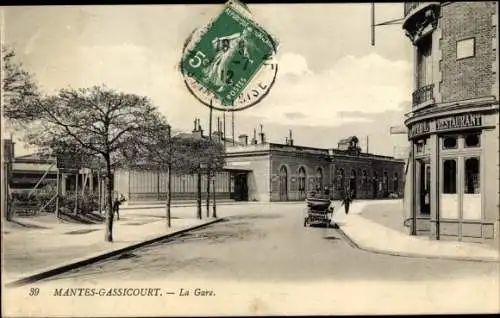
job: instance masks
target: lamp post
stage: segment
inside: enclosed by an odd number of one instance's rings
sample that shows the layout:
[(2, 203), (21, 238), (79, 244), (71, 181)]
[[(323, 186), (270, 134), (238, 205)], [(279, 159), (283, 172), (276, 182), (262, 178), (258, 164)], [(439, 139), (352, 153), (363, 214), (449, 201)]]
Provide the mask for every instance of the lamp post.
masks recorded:
[(212, 216), (213, 218), (217, 218), (216, 205), (216, 189), (215, 185), (216, 177), (216, 171), (213, 171), (213, 177), (212, 179), (213, 185), (212, 189), (213, 187), (213, 212)]
[[(207, 170), (208, 166), (207, 163), (200, 163), (199, 166), (198, 176), (197, 183), (197, 190), (198, 194), (197, 203), (197, 214), (200, 219), (202, 218), (202, 211), (201, 192), (201, 172), (205, 170)], [(208, 205), (207, 207), (207, 215), (208, 213)], [(207, 192), (207, 199), (209, 194)], [(209, 200), (208, 198), (207, 201)]]

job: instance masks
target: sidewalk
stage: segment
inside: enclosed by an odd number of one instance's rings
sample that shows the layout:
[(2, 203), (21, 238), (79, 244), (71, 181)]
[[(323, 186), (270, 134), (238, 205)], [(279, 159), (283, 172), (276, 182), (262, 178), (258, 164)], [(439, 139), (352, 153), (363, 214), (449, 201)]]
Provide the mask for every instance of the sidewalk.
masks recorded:
[[(343, 233), (360, 249), (373, 252), (391, 255), (412, 257), (435, 258), (476, 261), (500, 262), (500, 251), (492, 245), (475, 243), (452, 241), (436, 241), (424, 236), (410, 236), (404, 227), (400, 210), (401, 201), (397, 200), (365, 201), (355, 202), (346, 216), (343, 206), (333, 218)], [(384, 222), (375, 222), (377, 217), (388, 217)], [(382, 209), (388, 209), (385, 215), (380, 213)], [(380, 214), (375, 217), (369, 214)], [(397, 223), (401, 224), (398, 229)]]
[[(51, 227), (24, 229), (2, 228), (3, 246), (2, 276), (4, 284), (27, 277), (47, 272), (56, 271), (62, 267), (71, 266), (76, 263), (85, 263), (92, 259), (99, 260), (132, 248), (188, 230), (215, 222), (222, 219), (205, 218), (201, 220), (192, 217), (184, 218), (172, 218), (171, 227), (167, 227), (166, 219), (150, 216), (131, 215), (123, 216), (119, 221), (115, 221), (113, 229), (113, 243), (104, 241), (105, 233), (105, 224), (55, 224)], [(22, 220), (23, 223), (40, 225), (40, 223)]]

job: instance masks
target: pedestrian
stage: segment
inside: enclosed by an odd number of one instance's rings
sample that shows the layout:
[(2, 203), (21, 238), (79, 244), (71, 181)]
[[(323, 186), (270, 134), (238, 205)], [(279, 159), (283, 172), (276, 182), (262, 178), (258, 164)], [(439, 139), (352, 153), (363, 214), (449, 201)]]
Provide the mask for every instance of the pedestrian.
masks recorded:
[(123, 194), (120, 194), (119, 198), (117, 195), (113, 203), (112, 210), (113, 208), (113, 219), (115, 214), (117, 215), (117, 220), (119, 220), (119, 212), (120, 206), (123, 202), (127, 201), (126, 200)]
[(350, 205), (352, 201), (352, 196), (351, 192), (349, 188), (346, 188), (344, 192), (344, 196), (342, 201), (342, 205), (344, 205), (345, 209), (346, 215), (348, 214)]

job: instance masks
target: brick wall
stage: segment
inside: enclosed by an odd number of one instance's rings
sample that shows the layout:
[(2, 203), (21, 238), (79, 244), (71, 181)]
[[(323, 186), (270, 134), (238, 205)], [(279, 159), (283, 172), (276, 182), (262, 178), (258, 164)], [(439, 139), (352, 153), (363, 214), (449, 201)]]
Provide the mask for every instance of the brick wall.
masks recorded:
[[(495, 75), (492, 65), (496, 57), (495, 51), (493, 51), (492, 39), (495, 35), (495, 29), (491, 19), (495, 14), (495, 2), (453, 2), (442, 6), (439, 26), (442, 31), (440, 45), (442, 56), (441, 64), (442, 78), (440, 85), (440, 91), (442, 98), (442, 102), (446, 102), (490, 96), (495, 82)], [(457, 40), (475, 37), (475, 56), (459, 60), (456, 59)]]
[(275, 153), (277, 152), (271, 154), (271, 173), (274, 178), (272, 178), (272, 185), (271, 201), (280, 201), (279, 180), (276, 176), (279, 176), (280, 169), (283, 165), (286, 167), (288, 176), (288, 200), (299, 200), (304, 199), (303, 194), (299, 193), (299, 171), (300, 167), (304, 167), (306, 174), (306, 193), (315, 187), (318, 167), (322, 169), (323, 181), (322, 180), (323, 187), (330, 184), (330, 172), (328, 159), (312, 155), (301, 155), (294, 153)]

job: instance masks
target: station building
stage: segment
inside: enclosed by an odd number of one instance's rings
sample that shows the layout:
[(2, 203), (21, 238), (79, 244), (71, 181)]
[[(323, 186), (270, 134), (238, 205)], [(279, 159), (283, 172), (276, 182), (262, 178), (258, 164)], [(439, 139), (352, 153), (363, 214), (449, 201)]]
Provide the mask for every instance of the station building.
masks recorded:
[[(220, 130), (213, 132), (212, 138), (226, 144), (226, 163), (224, 168), (215, 174), (215, 189), (216, 199), (220, 201), (295, 201), (304, 200), (309, 192), (319, 188), (323, 191), (328, 187), (329, 193), (336, 199), (340, 199), (348, 186), (355, 199), (372, 199), (401, 197), (403, 193), (404, 160), (363, 152), (358, 145), (358, 139), (354, 136), (341, 140), (336, 148), (328, 149), (315, 148), (295, 145), (291, 131), (284, 143), (268, 143), (261, 126), (261, 132), (249, 140), (248, 135), (240, 135), (238, 140), (226, 139)], [(12, 192), (23, 192), (30, 191), (34, 188), (55, 187), (58, 179), (61, 193), (76, 191), (97, 194), (103, 183), (96, 170), (86, 169), (71, 171), (58, 169), (54, 158), (44, 155), (31, 154), (24, 156), (13, 156), (8, 183)], [(114, 192), (124, 195), (128, 204), (147, 204), (164, 202), (167, 196), (167, 173), (163, 171), (153, 171), (137, 168), (116, 170), (112, 181)], [(196, 200), (197, 175), (179, 174), (173, 171), (172, 178), (172, 200), (177, 201), (189, 201)], [(207, 138), (200, 126), (196, 124), (191, 134)], [(202, 175), (202, 199), (206, 200), (206, 175)]]
[[(262, 201), (267, 202), (304, 200), (309, 192), (319, 187), (323, 190), (327, 187), (334, 198), (340, 199), (345, 188), (349, 187), (356, 199), (371, 199), (403, 196), (403, 185), (404, 161), (387, 156), (376, 155), (362, 152), (358, 145), (358, 139), (353, 136), (340, 141), (336, 149), (322, 149), (295, 145), (291, 131), (284, 144), (267, 142), (263, 130), (257, 135), (254, 129), (253, 139), (249, 140), (248, 135), (242, 135), (236, 140), (224, 140), (223, 133), (216, 131), (212, 137), (226, 143), (226, 166), (216, 176), (216, 199), (221, 200), (250, 201)], [(154, 172), (137, 169), (115, 171), (115, 190), (125, 195), (130, 203), (146, 201), (160, 201), (166, 199), (166, 172)], [(172, 175), (172, 195), (174, 200), (192, 200), (196, 198), (196, 175)], [(208, 138), (200, 127), (195, 127), (192, 133)], [(202, 176), (202, 184), (206, 184), (206, 176)], [(202, 198), (206, 198), (206, 192), (202, 192)], [(202, 186), (202, 191), (206, 191), (206, 186)]]
[(411, 151), (406, 182), (405, 211), (412, 235), (427, 235), (435, 239), (468, 240), (499, 238), (499, 105), (498, 2), (405, 2), (403, 28), (411, 42), (414, 52), (414, 88), (412, 109), (405, 121)]

